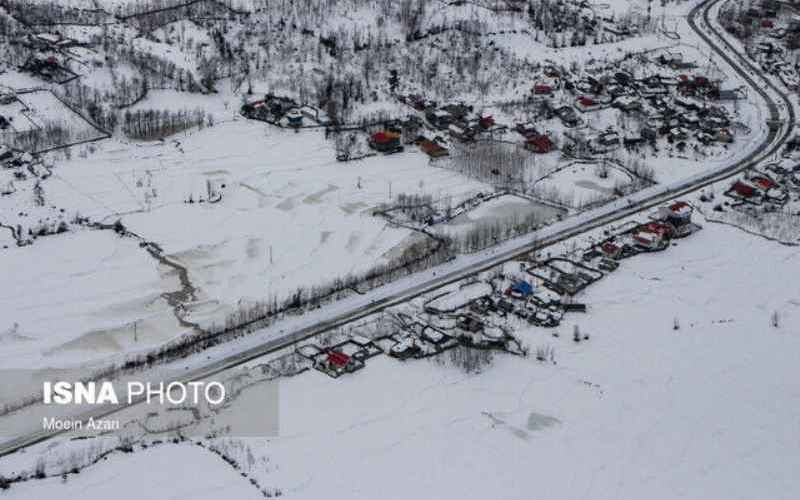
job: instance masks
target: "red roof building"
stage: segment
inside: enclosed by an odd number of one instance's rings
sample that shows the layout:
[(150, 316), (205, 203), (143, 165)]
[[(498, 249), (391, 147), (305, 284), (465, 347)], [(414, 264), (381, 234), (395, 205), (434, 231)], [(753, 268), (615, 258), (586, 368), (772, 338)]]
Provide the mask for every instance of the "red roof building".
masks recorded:
[(553, 90), (552, 86), (543, 84), (536, 84), (538, 85), (534, 85), (533, 90), (534, 95), (548, 95), (552, 94)]
[(645, 231), (642, 231), (634, 233), (633, 238), (634, 242), (639, 246), (648, 249), (656, 249), (660, 244), (662, 240), (660, 236), (654, 233), (649, 232)]
[(550, 152), (554, 149), (554, 145), (548, 136), (541, 134), (537, 134), (527, 139), (525, 145), (526, 149), (538, 154), (545, 154)]
[(344, 353), (337, 351), (329, 351), (327, 360), (329, 365), (333, 367), (340, 368), (345, 368), (350, 362), (350, 356)]
[(778, 187), (778, 184), (770, 178), (763, 176), (752, 177), (751, 182), (755, 184), (756, 187), (764, 191), (767, 191)]
[(600, 247), (601, 252), (608, 258), (616, 259), (620, 256), (623, 248), (609, 241), (605, 241), (607, 242), (602, 243)]
[(495, 121), (493, 117), (494, 116), (487, 115), (489, 116), (485, 116), (481, 117), (479, 121), (479, 125), (484, 129), (488, 129), (495, 125)]
[(449, 151), (435, 142), (426, 139), (420, 142), (419, 146), (422, 151), (428, 155), (433, 158), (437, 158), (449, 155)]
[(742, 197), (749, 198), (755, 195), (755, 188), (749, 184), (739, 180), (732, 185), (731, 190), (732, 191)]
[(400, 147), (400, 141), (401, 135), (397, 133), (389, 131), (379, 131), (371, 136), (370, 141), (370, 145), (376, 150), (384, 152), (390, 152), (396, 150)]
[(645, 223), (639, 227), (639, 231), (653, 234), (658, 235), (660, 239), (672, 238), (673, 234), (673, 228), (666, 224), (659, 222), (654, 222)]
[(595, 106), (596, 102), (592, 99), (588, 97), (584, 96), (583, 96), (578, 99), (578, 103), (582, 106), (584, 107), (588, 107)]

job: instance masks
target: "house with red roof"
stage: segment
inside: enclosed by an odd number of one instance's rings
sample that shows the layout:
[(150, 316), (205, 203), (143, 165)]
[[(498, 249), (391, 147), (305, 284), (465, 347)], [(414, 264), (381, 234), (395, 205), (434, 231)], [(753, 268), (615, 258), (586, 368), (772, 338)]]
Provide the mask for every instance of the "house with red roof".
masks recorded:
[(648, 250), (653, 250), (659, 248), (662, 244), (663, 239), (659, 234), (642, 230), (640, 230), (633, 233), (632, 238), (635, 245)]
[(495, 121), (492, 115), (487, 115), (485, 116), (480, 117), (479, 122), (480, 127), (484, 129), (485, 130), (490, 128), (494, 126), (496, 122)]
[(370, 146), (377, 151), (386, 153), (395, 152), (401, 149), (400, 140), (401, 134), (391, 131), (379, 131), (371, 136), (369, 142)]
[(778, 183), (768, 177), (764, 175), (757, 175), (750, 178), (750, 182), (758, 189), (765, 192), (779, 187)]
[(600, 246), (600, 250), (603, 255), (608, 258), (617, 260), (616, 259), (620, 258), (623, 250), (622, 246), (616, 244), (610, 241), (604, 241)]
[(756, 189), (753, 185), (746, 181), (742, 180), (738, 180), (730, 187), (729, 193), (739, 197), (746, 198), (750, 198), (754, 197), (757, 193)]
[(420, 149), (426, 154), (432, 158), (438, 158), (450, 155), (449, 154), (449, 151), (437, 143), (427, 139), (423, 139), (419, 144)]
[(554, 90), (552, 86), (544, 84), (536, 84), (533, 88), (533, 94), (537, 96), (547, 96), (552, 95)]
[(601, 106), (596, 100), (590, 97), (586, 96), (580, 96), (576, 102), (575, 107), (583, 112), (592, 111), (597, 109)]
[(526, 140), (525, 148), (537, 154), (545, 154), (553, 151), (555, 147), (551, 139), (547, 135), (541, 134), (536, 134)]

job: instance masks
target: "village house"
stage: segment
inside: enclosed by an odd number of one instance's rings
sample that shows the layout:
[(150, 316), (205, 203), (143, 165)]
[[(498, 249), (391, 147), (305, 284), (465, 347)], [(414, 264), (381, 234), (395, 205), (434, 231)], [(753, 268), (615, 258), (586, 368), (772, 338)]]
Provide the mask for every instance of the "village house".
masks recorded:
[(0, 145), (0, 162), (4, 163), (14, 158), (14, 152), (8, 146), (4, 145)]
[(420, 149), (426, 154), (432, 158), (440, 158), (449, 155), (449, 150), (435, 142), (427, 139), (423, 139), (419, 144)]
[(685, 141), (688, 137), (687, 131), (680, 127), (672, 127), (668, 132), (667, 136), (669, 141), (672, 142)]
[(686, 236), (692, 232), (696, 226), (693, 225), (691, 218), (693, 210), (692, 206), (683, 201), (676, 201), (666, 207), (662, 207), (660, 213), (664, 222), (671, 225), (673, 229), (673, 236), (680, 237)]
[(555, 147), (551, 139), (547, 135), (541, 134), (537, 134), (528, 138), (525, 143), (525, 148), (537, 154), (545, 154), (553, 151)]
[(600, 251), (603, 256), (607, 258), (616, 260), (622, 257), (623, 247), (614, 243), (610, 241), (604, 241), (600, 246)]
[(441, 331), (427, 324), (423, 329), (421, 334), (421, 338), (427, 341), (437, 345), (441, 344), (447, 341), (449, 337)]
[(330, 375), (335, 376), (355, 371), (363, 367), (364, 365), (363, 361), (355, 358), (343, 352), (336, 350), (330, 350), (322, 362), (321, 368)]
[(537, 84), (533, 86), (532, 92), (534, 96), (543, 97), (548, 97), (552, 95), (554, 90), (551, 85), (541, 84)]
[(581, 96), (576, 100), (575, 106), (579, 111), (583, 112), (587, 112), (594, 111), (600, 109), (601, 105), (596, 99), (586, 96)]
[(452, 124), (448, 126), (448, 133), (452, 138), (462, 142), (473, 141), (475, 134), (475, 130), (463, 124)]
[(520, 123), (515, 126), (515, 130), (525, 138), (530, 138), (539, 134), (534, 123), (529, 122), (526, 123)]
[(528, 282), (524, 280), (519, 280), (506, 289), (505, 294), (508, 296), (519, 299), (526, 299), (533, 294), (534, 290), (533, 286)]
[(450, 124), (454, 121), (454, 117), (446, 110), (430, 108), (425, 114), (428, 121), (433, 127), (443, 131), (448, 128)]
[(286, 115), (287, 123), (290, 127), (300, 127), (303, 125), (303, 121), (304, 115), (300, 110), (295, 108), (290, 110)]
[(715, 138), (717, 142), (726, 143), (730, 143), (734, 142), (734, 137), (730, 130), (726, 128), (722, 128), (717, 131)]
[(651, 96), (667, 94), (668, 90), (658, 77), (650, 77), (640, 81), (639, 88), (641, 95), (646, 96)]
[(629, 113), (641, 110), (641, 102), (638, 98), (631, 96), (626, 95), (617, 98), (613, 101), (611, 105), (616, 108), (626, 113)]
[(485, 116), (481, 116), (479, 119), (478, 123), (481, 128), (485, 130), (487, 130), (495, 126), (495, 121), (492, 115), (487, 115)]
[(594, 148), (598, 151), (604, 152), (613, 150), (620, 146), (621, 142), (620, 136), (616, 131), (610, 130), (606, 130), (598, 135), (595, 142)]
[(575, 127), (580, 123), (580, 119), (576, 111), (573, 107), (564, 105), (555, 109), (555, 113), (566, 127)]
[(458, 317), (456, 324), (457, 327), (464, 331), (472, 333), (476, 333), (482, 330), (484, 326), (482, 321), (474, 315), (470, 314), (465, 314)]
[(415, 356), (420, 350), (420, 348), (413, 337), (404, 337), (390, 348), (389, 354), (394, 357), (400, 359), (407, 359)]
[(635, 245), (647, 250), (656, 250), (663, 246), (663, 240), (660, 234), (643, 229), (633, 232), (632, 238)]
[(711, 98), (722, 101), (734, 101), (739, 100), (744, 98), (743, 93), (741, 89), (718, 89), (709, 95)]
[(369, 142), (370, 147), (371, 147), (377, 151), (385, 153), (392, 153), (402, 151), (401, 140), (401, 134), (397, 132), (388, 130), (384, 130), (376, 133), (371, 136)]
[(734, 181), (734, 183), (731, 187), (726, 194), (728, 195), (745, 199), (752, 199), (758, 194), (755, 186), (745, 180), (741, 180)]

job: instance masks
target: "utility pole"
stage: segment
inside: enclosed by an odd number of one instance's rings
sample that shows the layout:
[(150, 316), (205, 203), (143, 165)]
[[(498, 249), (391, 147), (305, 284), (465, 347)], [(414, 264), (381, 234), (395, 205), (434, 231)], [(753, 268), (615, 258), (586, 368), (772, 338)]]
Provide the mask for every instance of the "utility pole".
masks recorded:
[(271, 244), (270, 243), (269, 250), (269, 255), (270, 265), (274, 264), (273, 263), (273, 248)]
[(134, 342), (137, 343), (138, 343), (138, 329), (137, 324), (138, 326), (138, 320), (134, 320), (133, 324), (134, 338)]

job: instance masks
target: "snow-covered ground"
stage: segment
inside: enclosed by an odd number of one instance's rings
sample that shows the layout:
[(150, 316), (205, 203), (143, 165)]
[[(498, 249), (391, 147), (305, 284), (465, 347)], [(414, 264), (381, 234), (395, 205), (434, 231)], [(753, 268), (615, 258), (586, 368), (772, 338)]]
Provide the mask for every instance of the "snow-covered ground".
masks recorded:
[[(282, 384), (281, 436), (263, 448), (281, 467), (273, 479), (299, 498), (316, 498), (333, 488), (355, 498), (465, 497), (529, 498), (532, 491), (550, 498), (752, 498), (758, 496), (779, 499), (794, 498), (800, 485), (793, 471), (800, 463), (796, 449), (799, 430), (795, 416), (800, 408), (800, 392), (792, 382), (797, 375), (798, 286), (782, 278), (799, 264), (800, 252), (724, 227), (708, 224), (703, 231), (662, 254), (643, 255), (625, 262), (621, 270), (588, 290), (583, 299), (591, 305), (588, 316), (572, 316), (562, 329), (577, 323), (592, 339), (575, 345), (568, 334), (554, 339), (544, 330), (530, 329), (522, 338), (532, 346), (547, 344), (556, 349), (556, 365), (540, 364), (532, 358), (495, 357), (495, 365), (474, 377), (424, 360), (402, 364), (379, 358), (356, 376), (332, 381), (317, 372), (288, 380)], [(781, 327), (770, 327), (771, 312), (779, 311)], [(674, 317), (679, 318), (680, 330), (672, 330)]]
[[(624, 261), (620, 269), (586, 290), (579, 298), (590, 305), (588, 314), (567, 316), (556, 339), (551, 330), (532, 328), (518, 333), (531, 348), (546, 345), (555, 349), (555, 364), (499, 354), (479, 375), (467, 375), (444, 360), (397, 361), (382, 356), (372, 359), (363, 371), (334, 380), (314, 370), (280, 382), (280, 435), (241, 440), (256, 460), (268, 460), (271, 467), (252, 468), (250, 477), (293, 498), (318, 498), (334, 491), (349, 498), (441, 498), (476, 497), (529, 498), (532, 492), (551, 498), (750, 498), (793, 499), (800, 485), (794, 471), (800, 464), (796, 451), (799, 429), (795, 416), (800, 409), (796, 354), (800, 347), (798, 285), (784, 278), (797, 268), (800, 251), (699, 219), (705, 229), (661, 253), (643, 254)], [(106, 486), (101, 482), (80, 482), (112, 468), (122, 483), (153, 468), (151, 457), (157, 450), (118, 455), (67, 480), (83, 487), (89, 498)], [(57, 479), (11, 486), (13, 498), (58, 499), (65, 491)], [(48, 449), (40, 445), (25, 454), (0, 461), (4, 475), (34, 461)], [(591, 338), (575, 345), (569, 333), (575, 323)], [(778, 329), (770, 325), (775, 311), (780, 319)], [(210, 470), (211, 480), (226, 471)], [(178, 480), (173, 491), (182, 491), (184, 482)], [(191, 463), (206, 459), (192, 454)]]
[(0, 332), (3, 347), (0, 359), (3, 368), (25, 368), (34, 365), (48, 365), (58, 358), (81, 360), (159, 344), (180, 334), (182, 330), (161, 294), (179, 288), (178, 278), (163, 268), (131, 239), (122, 239), (110, 232), (87, 230), (45, 238), (34, 246), (18, 248), (13, 246), (3, 252), (3, 265), (16, 271), (5, 274), (5, 287), (0, 295), (3, 323)]
[(80, 474), (70, 476), (67, 481), (59, 477), (25, 483), (3, 493), (3, 497), (20, 499), (76, 497), (87, 500), (96, 500), (146, 498), (154, 500), (167, 500), (181, 498), (203, 499), (230, 498), (246, 500), (263, 499), (261, 493), (251, 485), (247, 479), (242, 477), (218, 456), (205, 449), (188, 444), (170, 444), (158, 446), (132, 454), (117, 453)]
[[(119, 219), (140, 238), (158, 243), (169, 257), (187, 268), (189, 279), (198, 292), (191, 310), (219, 322), (242, 301), (266, 300), (272, 296), (283, 297), (298, 287), (329, 283), (335, 277), (364, 270), (398, 253), (414, 237), (410, 230), (389, 226), (383, 218), (371, 216), (371, 209), (401, 193), (428, 194), (441, 199), (446, 192), (456, 203), (490, 187), (449, 170), (431, 167), (422, 153), (374, 157), (351, 163), (335, 162), (331, 144), (324, 140), (322, 132), (291, 133), (257, 122), (240, 119), (183, 135), (163, 143), (125, 143), (112, 140), (90, 147), (96, 152), (65, 159), (44, 186), (46, 206), (67, 207), (66, 220), (77, 214), (110, 223)], [(138, 346), (159, 344), (184, 332), (164, 315), (167, 310), (159, 294), (180, 288), (174, 273), (162, 268), (135, 240), (80, 229), (72, 235), (42, 238), (33, 245), (6, 251), (4, 260), (15, 259), (15, 281), (25, 284), (0, 300), (0, 331), (9, 331), (16, 322), (20, 333), (39, 341), (14, 344), (14, 356), (19, 363), (40, 359), (43, 353), (64, 355), (63, 342), (85, 359), (131, 350), (133, 322), (138, 320)], [(0, 198), (0, 206), (10, 215), (36, 213), (28, 196)], [(44, 273), (47, 279), (30, 280), (31, 273)], [(53, 280), (60, 275), (65, 287), (53, 287)], [(36, 262), (30, 272), (22, 270)]]

